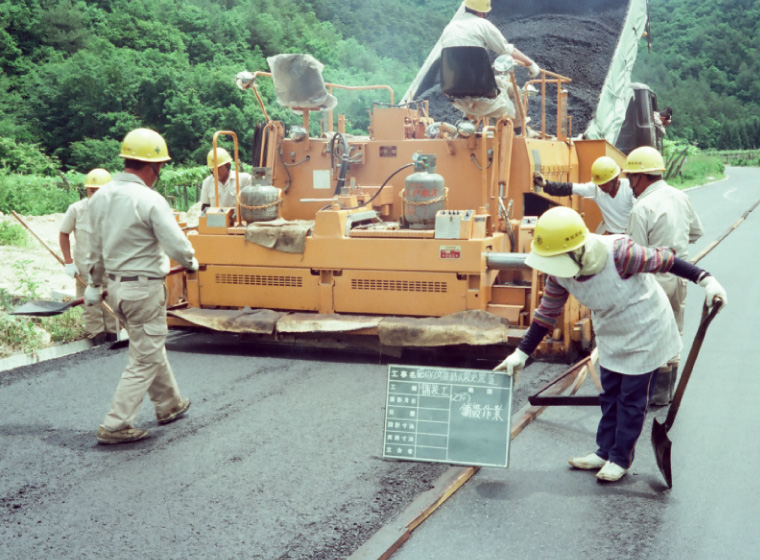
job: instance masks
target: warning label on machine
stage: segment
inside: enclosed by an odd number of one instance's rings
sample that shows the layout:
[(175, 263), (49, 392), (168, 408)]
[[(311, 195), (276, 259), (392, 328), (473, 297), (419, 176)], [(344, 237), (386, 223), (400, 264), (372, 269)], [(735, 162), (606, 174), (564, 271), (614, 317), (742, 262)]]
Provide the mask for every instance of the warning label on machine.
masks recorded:
[(440, 259), (461, 259), (461, 246), (440, 245)]

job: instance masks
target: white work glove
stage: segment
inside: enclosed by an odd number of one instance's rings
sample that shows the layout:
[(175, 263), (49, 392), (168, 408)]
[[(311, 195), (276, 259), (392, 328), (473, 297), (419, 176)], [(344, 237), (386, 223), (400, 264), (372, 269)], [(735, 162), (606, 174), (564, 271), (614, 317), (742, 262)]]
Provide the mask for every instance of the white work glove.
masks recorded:
[(84, 305), (89, 306), (99, 305), (102, 300), (102, 287), (97, 287), (89, 285), (85, 288), (84, 295)]
[(514, 382), (516, 385), (519, 374), (522, 370), (529, 356), (518, 348), (513, 353), (508, 356), (504, 361), (494, 368), (494, 371), (503, 371), (508, 375), (514, 377)]
[(536, 62), (532, 62), (532, 64), (528, 67), (529, 75), (534, 78), (538, 77), (540, 73), (540, 68), (537, 64)]
[(197, 259), (193, 257), (189, 266), (185, 267), (188, 271), (194, 272), (198, 271), (199, 267), (199, 263)]
[(64, 264), (64, 272), (74, 280), (78, 272), (76, 265), (72, 262), (73, 263), (68, 263)]
[(715, 297), (723, 301), (722, 308), (727, 304), (727, 295), (725, 290), (717, 280), (712, 276), (705, 276), (699, 283), (705, 290), (705, 303), (709, 308), (713, 305)]
[(541, 188), (541, 189), (545, 188), (546, 184), (546, 180), (540, 172), (534, 172), (533, 177), (533, 181), (534, 187)]

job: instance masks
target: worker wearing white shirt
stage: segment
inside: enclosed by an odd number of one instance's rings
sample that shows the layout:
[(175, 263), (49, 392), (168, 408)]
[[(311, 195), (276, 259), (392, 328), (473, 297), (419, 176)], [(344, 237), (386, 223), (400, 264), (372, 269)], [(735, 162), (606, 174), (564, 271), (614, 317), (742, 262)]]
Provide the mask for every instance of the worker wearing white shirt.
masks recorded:
[(534, 174), (534, 185), (543, 189), (545, 193), (554, 196), (569, 196), (573, 194), (593, 200), (598, 206), (602, 214), (603, 220), (595, 232), (599, 234), (607, 233), (614, 234), (626, 233), (629, 215), (634, 203), (633, 192), (630, 187), (628, 180), (619, 178), (621, 170), (617, 163), (611, 158), (607, 156), (602, 156), (593, 162), (591, 170), (592, 181), (588, 183), (568, 183), (547, 181), (539, 174)]
[[(70, 205), (65, 213), (59, 228), (59, 243), (63, 256), (65, 273), (76, 280), (76, 298), (83, 297), (88, 275), (83, 264), (89, 250), (89, 235), (90, 229), (87, 213), (89, 199), (101, 186), (111, 181), (111, 174), (105, 169), (97, 168), (90, 171), (85, 178), (85, 186), (87, 197)], [(96, 345), (106, 341), (115, 341), (117, 337), (118, 326), (115, 318), (109, 314), (103, 306), (84, 306), (82, 315), (85, 331), (89, 339)], [(72, 252), (71, 243), (71, 234), (76, 240)]]
[[(655, 148), (644, 146), (634, 150), (629, 154), (624, 169), (628, 176), (635, 201), (629, 217), (627, 233), (637, 243), (646, 247), (667, 247), (673, 250), (677, 258), (688, 260), (688, 245), (697, 241), (703, 234), (702, 224), (687, 194), (667, 184), (662, 178), (665, 168), (663, 157)], [(670, 302), (679, 331), (683, 334), (684, 316), (684, 307), (687, 291), (687, 284), (685, 280), (671, 274), (657, 274), (656, 278)], [(658, 371), (658, 379), (650, 404), (663, 406), (671, 402), (675, 389), (679, 357), (675, 356)]]
[[(491, 0), (465, 0), (463, 4), (464, 10), (456, 15), (444, 29), (439, 40), (440, 49), (455, 47), (480, 47), (494, 51), (498, 55), (509, 55), (515, 60), (527, 66), (531, 77), (537, 77), (540, 73), (540, 69), (536, 62), (531, 59), (510, 43), (506, 39), (497, 27), (486, 19), (487, 13), (491, 11)], [(515, 108), (518, 95), (513, 86), (505, 77), (497, 76), (496, 80), (500, 93), (496, 98), (466, 97), (452, 99), (452, 104), (466, 115), (475, 115), (483, 117), (498, 117), (505, 114), (514, 120), (515, 134), (520, 134), (523, 126), (519, 113)]]
[[(231, 169), (233, 160), (228, 151), (223, 148), (216, 148), (216, 162), (214, 162), (214, 149), (210, 150), (207, 156), (207, 164), (213, 173), (203, 181), (200, 199), (202, 206), (218, 207), (234, 207), (237, 203), (237, 193), (236, 174), (239, 179), (239, 186), (241, 190), (252, 183), (252, 178), (250, 174), (244, 172), (238, 173)], [(216, 204), (215, 184), (213, 171), (215, 164), (218, 169), (219, 191), (220, 204)]]
[(182, 398), (166, 354), (165, 341), (167, 335), (165, 278), (170, 270), (170, 257), (188, 270), (198, 271), (198, 263), (194, 256), (194, 249), (180, 228), (167, 201), (151, 188), (159, 178), (162, 166), (170, 159), (165, 141), (158, 133), (147, 129), (136, 129), (127, 134), (122, 144), (120, 156), (125, 159), (125, 171), (114, 175), (112, 181), (90, 198), (89, 215), (91, 226), (90, 248), (85, 265), (89, 273), (89, 284), (84, 293), (85, 305), (95, 305), (101, 301), (103, 284), (107, 281), (109, 302), (128, 331), (130, 341), (128, 361), (105, 419), (97, 430), (97, 442), (103, 444), (115, 444), (136, 441), (149, 436), (148, 430), (134, 428), (133, 423), (146, 392), (152, 401), (159, 424), (167, 424), (181, 417), (190, 407), (190, 400)]

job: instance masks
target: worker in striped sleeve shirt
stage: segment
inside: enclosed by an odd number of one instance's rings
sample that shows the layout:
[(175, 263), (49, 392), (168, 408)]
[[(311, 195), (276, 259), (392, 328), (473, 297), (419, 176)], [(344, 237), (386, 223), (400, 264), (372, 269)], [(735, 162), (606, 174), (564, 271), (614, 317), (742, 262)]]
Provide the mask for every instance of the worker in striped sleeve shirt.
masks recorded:
[(716, 297), (726, 303), (726, 291), (708, 272), (676, 257), (674, 251), (666, 247), (648, 248), (635, 244), (628, 236), (602, 236), (590, 233), (579, 214), (568, 207), (555, 207), (544, 213), (537, 221), (530, 253), (525, 261), (528, 265), (547, 274), (545, 290), (527, 333), (518, 346), (496, 369), (511, 375), (519, 373), (530, 355), (555, 325), (570, 294), (591, 310), (599, 356), (600, 374), (603, 391), (600, 396), (602, 413), (597, 432), (597, 451), (588, 455), (570, 459), (570, 465), (580, 469), (597, 470), (597, 479), (605, 481), (617, 481), (625, 475), (633, 462), (635, 444), (643, 428), (651, 391), (654, 386), (658, 367), (680, 351), (682, 343), (668, 299), (652, 273), (669, 272), (698, 284), (706, 290), (706, 305), (711, 306)]

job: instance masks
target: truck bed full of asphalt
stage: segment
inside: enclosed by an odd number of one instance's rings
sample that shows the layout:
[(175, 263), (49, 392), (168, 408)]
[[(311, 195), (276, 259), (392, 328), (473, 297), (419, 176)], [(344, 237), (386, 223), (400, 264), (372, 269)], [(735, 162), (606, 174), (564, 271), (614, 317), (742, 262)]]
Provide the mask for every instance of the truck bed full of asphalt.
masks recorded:
[[(590, 0), (571, 2), (564, 0), (536, 0), (531, 2), (510, 0), (493, 3), (493, 9), (487, 18), (500, 29), (508, 41), (537, 62), (541, 68), (571, 78), (572, 82), (567, 87), (569, 94), (569, 114), (573, 117), (572, 127), (574, 136), (584, 131), (593, 117), (601, 89), (617, 44), (629, 4), (623, 0)], [(429, 100), (431, 117), (438, 121), (457, 122), (462, 116), (441, 93), (439, 85), (439, 64), (433, 64), (418, 90), (415, 100)], [(547, 131), (556, 130), (556, 87), (549, 87), (547, 91)], [(533, 129), (540, 126), (540, 103), (535, 99), (529, 109)], [(516, 75), (518, 86), (529, 78), (525, 69), (517, 68)]]

